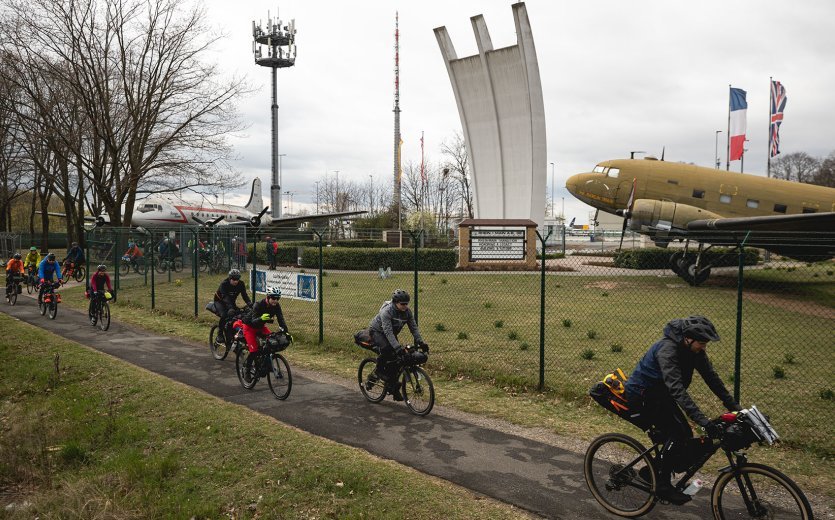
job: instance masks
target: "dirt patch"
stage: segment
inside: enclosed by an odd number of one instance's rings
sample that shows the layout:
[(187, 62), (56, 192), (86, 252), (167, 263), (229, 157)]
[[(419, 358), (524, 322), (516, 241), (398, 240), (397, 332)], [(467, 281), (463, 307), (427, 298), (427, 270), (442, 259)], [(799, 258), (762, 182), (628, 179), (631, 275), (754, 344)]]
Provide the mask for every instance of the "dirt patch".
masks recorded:
[(587, 284), (582, 287), (587, 288), (594, 288), (606, 290), (612, 290), (616, 289), (625, 285), (625, 284), (619, 282), (607, 281), (599, 281)]
[(746, 292), (744, 295), (744, 299), (752, 302), (813, 316), (835, 320), (835, 309), (815, 303), (798, 300), (779, 297), (769, 294)]

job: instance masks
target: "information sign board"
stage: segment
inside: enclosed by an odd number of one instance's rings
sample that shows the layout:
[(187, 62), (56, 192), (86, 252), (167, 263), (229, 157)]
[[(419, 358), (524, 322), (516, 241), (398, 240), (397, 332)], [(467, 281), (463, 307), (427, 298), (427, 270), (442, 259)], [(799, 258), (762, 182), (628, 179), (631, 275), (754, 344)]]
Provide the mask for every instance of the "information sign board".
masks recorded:
[(298, 272), (276, 271), (258, 271), (251, 271), (251, 277), (254, 276), (254, 284), (256, 292), (265, 293), (269, 288), (277, 287), (281, 290), (282, 298), (287, 298), (308, 301), (318, 301), (318, 280), (316, 275), (297, 273)]
[(481, 229), (475, 228), (470, 235), (470, 261), (487, 260), (524, 260), (526, 249), (525, 230), (511, 230)]

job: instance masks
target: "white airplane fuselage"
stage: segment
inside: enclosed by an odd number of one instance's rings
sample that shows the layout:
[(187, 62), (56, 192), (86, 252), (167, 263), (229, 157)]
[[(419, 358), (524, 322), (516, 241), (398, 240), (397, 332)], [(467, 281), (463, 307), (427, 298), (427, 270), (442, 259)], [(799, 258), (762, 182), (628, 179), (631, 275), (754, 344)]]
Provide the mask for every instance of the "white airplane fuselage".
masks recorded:
[(215, 220), (219, 217), (224, 217), (217, 225), (222, 225), (246, 221), (258, 214), (248, 211), (245, 207), (226, 204), (195, 203), (172, 197), (151, 197), (143, 201), (135, 207), (131, 222), (133, 226), (150, 227), (156, 227), (178, 225), (199, 225), (203, 222)]

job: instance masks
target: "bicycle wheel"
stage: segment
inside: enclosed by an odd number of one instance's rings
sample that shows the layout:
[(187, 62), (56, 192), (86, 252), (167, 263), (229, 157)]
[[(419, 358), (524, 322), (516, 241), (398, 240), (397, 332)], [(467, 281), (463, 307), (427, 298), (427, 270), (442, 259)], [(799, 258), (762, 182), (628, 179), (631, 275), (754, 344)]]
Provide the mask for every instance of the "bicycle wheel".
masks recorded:
[(292, 386), (292, 374), (287, 360), (281, 355), (276, 353), (271, 356), (270, 361), (270, 370), (267, 375), (267, 379), (270, 389), (276, 398), (280, 400), (284, 400), (289, 396)]
[(209, 338), (209, 347), (213, 357), (217, 360), (223, 360), (227, 357), (229, 350), (223, 334), (218, 325), (213, 325), (210, 331)]
[(83, 267), (79, 267), (75, 270), (74, 274), (74, 278), (77, 282), (81, 282), (85, 277), (85, 271)]
[(154, 263), (154, 267), (157, 272), (161, 274), (165, 272), (167, 268), (166, 263), (166, 262), (160, 259), (155, 259)]
[(43, 316), (47, 313), (46, 312), (48, 304), (42, 301), (42, 297), (40, 298), (39, 299), (38, 306), (40, 314)]
[(183, 269), (183, 260), (178, 257), (173, 260), (173, 270), (176, 272), (181, 272)]
[(17, 290), (17, 285), (15, 284), (13, 285), (12, 286), (12, 291), (9, 295), (9, 303), (12, 307), (16, 304), (18, 295)]
[(654, 492), (656, 486), (654, 470), (650, 456), (641, 454), (647, 450), (636, 440), (623, 434), (610, 433), (601, 436), (592, 441), (585, 454), (584, 463), (584, 476), (588, 487), (595, 499), (610, 512), (625, 517), (637, 517), (648, 513), (656, 503)]
[(106, 301), (101, 303), (98, 310), (98, 326), (100, 330), (105, 331), (109, 329), (111, 319), (109, 305)]
[(208, 262), (204, 259), (200, 259), (198, 263), (198, 270), (201, 272), (205, 272), (209, 270), (209, 266)]
[(56, 318), (57, 314), (58, 306), (56, 305), (58, 304), (53, 301), (48, 304), (48, 313), (47, 311), (48, 318), (53, 320)]
[(94, 326), (97, 324), (98, 318), (98, 314), (96, 309), (95, 300), (91, 299), (91, 300), (88, 306), (88, 319), (91, 325)]
[(366, 358), (360, 363), (358, 371), (358, 383), (362, 393), (368, 401), (375, 403), (381, 402), (386, 397), (385, 386), (385, 382), (380, 379), (374, 374), (376, 367), (376, 358)]
[(434, 404), (435, 396), (433, 383), (427, 373), (421, 367), (415, 366), (413, 367), (408, 367), (404, 369), (401, 383), (401, 389), (406, 405), (413, 414), (420, 416), (425, 416), (430, 412)]
[(130, 262), (122, 261), (120, 269), (121, 269), (121, 273), (122, 275), (126, 275), (130, 273), (131, 267)]
[(133, 268), (136, 273), (141, 275), (145, 275), (147, 268), (147, 266), (143, 259), (138, 261), (134, 263)]
[(32, 294), (34, 290), (34, 284), (31, 279), (29, 279), (26, 284), (27, 294)]
[(250, 352), (246, 347), (238, 351), (236, 355), (236, 372), (239, 380), (243, 388), (249, 390), (253, 388), (257, 382), (257, 370), (255, 361), (258, 361), (254, 359), (249, 364), (247, 361), (250, 357)]
[(755, 518), (760, 519), (797, 519), (810, 520), (814, 517), (811, 507), (806, 497), (794, 481), (774, 468), (758, 464), (746, 464), (733, 471), (721, 474), (713, 486), (711, 498), (715, 519), (722, 520)]

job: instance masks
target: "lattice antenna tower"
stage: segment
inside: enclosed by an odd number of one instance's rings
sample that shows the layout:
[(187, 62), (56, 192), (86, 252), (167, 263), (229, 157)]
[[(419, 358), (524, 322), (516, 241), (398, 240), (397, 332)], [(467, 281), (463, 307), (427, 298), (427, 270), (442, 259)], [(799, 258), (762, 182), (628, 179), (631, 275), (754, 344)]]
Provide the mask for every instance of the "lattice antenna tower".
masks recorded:
[(394, 188), (393, 192), (394, 200), (397, 206), (398, 231), (401, 229), (401, 213), (402, 209), (401, 200), (401, 177), (400, 173), (401, 161), (401, 148), (399, 90), (399, 12), (396, 12), (395, 27), (395, 40), (394, 51), (395, 55), (394, 80), (394, 106), (393, 110), (394, 114)]
[(272, 80), (272, 103), (271, 107), (272, 127), (272, 171), (271, 194), (270, 198), (273, 218), (280, 218), (282, 210), (281, 185), (279, 166), (278, 124), (277, 83), (277, 69), (291, 67), (295, 64), (296, 55), (295, 34), (296, 36), (295, 20), (291, 19), (289, 23), (285, 25), (279, 17), (272, 18), (268, 10), (267, 26), (263, 26), (261, 21), (252, 23), (252, 32), (253, 36), (252, 51), (256, 65), (271, 68)]

